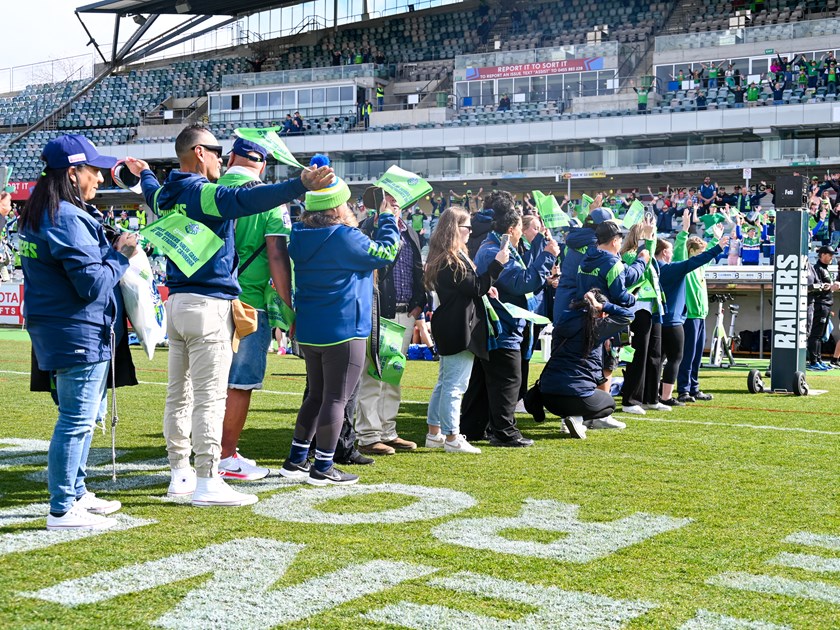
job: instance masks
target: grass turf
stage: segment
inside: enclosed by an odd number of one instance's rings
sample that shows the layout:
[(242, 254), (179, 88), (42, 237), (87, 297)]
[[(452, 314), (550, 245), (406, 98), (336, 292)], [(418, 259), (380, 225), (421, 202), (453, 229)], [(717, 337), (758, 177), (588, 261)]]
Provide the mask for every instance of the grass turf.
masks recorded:
[[(70, 608), (19, 595), (72, 579), (247, 537), (271, 538), (307, 545), (275, 585), (279, 589), (351, 565), (384, 558), (435, 567), (439, 578), (463, 571), (625, 600), (645, 600), (658, 606), (625, 625), (629, 628), (677, 628), (703, 609), (725, 615), (804, 628), (836, 628), (840, 623), (840, 605), (802, 597), (763, 594), (711, 585), (706, 581), (725, 572), (743, 572), (826, 584), (840, 590), (840, 553), (782, 542), (790, 534), (803, 531), (840, 536), (840, 474), (836, 460), (840, 441), (840, 399), (834, 374), (807, 374), (811, 388), (830, 390), (826, 395), (803, 397), (746, 394), (746, 372), (708, 369), (701, 374), (702, 390), (715, 394), (715, 400), (641, 418), (621, 416), (629, 425), (626, 431), (592, 431), (585, 442), (565, 438), (555, 417), (538, 426), (527, 416), (518, 416), (524, 434), (537, 440), (530, 449), (485, 449), (476, 457), (425, 450), (377, 459), (375, 466), (355, 467), (362, 484), (396, 483), (445, 488), (469, 493), (478, 504), (456, 516), (399, 524), (331, 526), (282, 522), (255, 514), (251, 508), (202, 510), (158, 501), (166, 485), (100, 494), (122, 500), (124, 514), (156, 520), (157, 524), (2, 557), (0, 576), (0, 627), (142, 628), (176, 606), (189, 592), (207, 581), (207, 575), (94, 604)], [(441, 543), (430, 530), (459, 518), (516, 517), (527, 498), (578, 504), (583, 521), (611, 521), (639, 512), (694, 520), (689, 524), (582, 565)], [(255, 394), (240, 446), (243, 453), (276, 470), (287, 453), (304, 383), (304, 364), (298, 358), (271, 356), (264, 391)], [(389, 627), (359, 616), (365, 612), (402, 601), (442, 605), (513, 621), (535, 609), (527, 605), (453, 593), (430, 585), (425, 577), (358, 599), (288, 627), (346, 628)], [(141, 386), (119, 390), (121, 463), (165, 456), (161, 431), (166, 375), (166, 350), (150, 362), (134, 351)], [(49, 440), (56, 412), (48, 395), (28, 393), (29, 343), (19, 338), (0, 339), (0, 370), (5, 412), (0, 419), (0, 437)], [(436, 377), (437, 363), (411, 362), (406, 370), (398, 425), (402, 436), (423, 444), (426, 404)], [(26, 478), (44, 465), (0, 467), (0, 509), (47, 501), (46, 484)], [(332, 501), (318, 507), (324, 511), (359, 512), (401, 507), (413, 502), (400, 495), (377, 494)], [(797, 552), (834, 558), (835, 571), (822, 573), (767, 564), (781, 552)], [(564, 535), (529, 527), (503, 530), (508, 539), (548, 543)], [(42, 521), (0, 527), (0, 535), (43, 529)], [(109, 448), (111, 439), (97, 432), (93, 447)], [(258, 565), (241, 568), (242, 580), (261, 569)], [(262, 500), (292, 488), (261, 493)], [(532, 364), (532, 380), (543, 366)]]

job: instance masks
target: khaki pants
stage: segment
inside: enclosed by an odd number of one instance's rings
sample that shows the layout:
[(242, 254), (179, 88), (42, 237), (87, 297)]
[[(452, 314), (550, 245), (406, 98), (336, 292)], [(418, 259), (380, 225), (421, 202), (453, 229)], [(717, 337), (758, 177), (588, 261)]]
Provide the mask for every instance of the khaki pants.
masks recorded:
[[(396, 419), (399, 409), (401, 397), (401, 388), (375, 379), (368, 374), (369, 361), (367, 358), (362, 372), (355, 426), (360, 447), (378, 442), (388, 442), (398, 437), (396, 429)], [(406, 313), (398, 313), (393, 320), (406, 327), (401, 352), (405, 354), (412, 339), (415, 322), (415, 318)]]
[(221, 449), (221, 435), (226, 401), (228, 376), (232, 359), (231, 341), (233, 332), (231, 301), (186, 293), (171, 295), (167, 303), (167, 333), (169, 340), (167, 393), (164, 416), (164, 431), (169, 461), (172, 468), (188, 467), (191, 448), (195, 454), (195, 467), (198, 477), (213, 478), (217, 473)]

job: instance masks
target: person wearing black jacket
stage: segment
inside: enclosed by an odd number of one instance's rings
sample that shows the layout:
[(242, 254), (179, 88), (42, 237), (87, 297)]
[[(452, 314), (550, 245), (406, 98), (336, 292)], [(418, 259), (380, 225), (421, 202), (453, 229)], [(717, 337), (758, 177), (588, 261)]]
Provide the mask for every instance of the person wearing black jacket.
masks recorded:
[[(378, 271), (379, 313), (381, 317), (395, 321), (406, 328), (402, 343), (401, 352), (405, 354), (412, 339), (415, 323), (428, 301), (423, 282), (423, 265), (418, 234), (398, 218), (400, 234), (399, 250), (394, 263)], [(359, 452), (368, 455), (391, 455), (398, 451), (416, 450), (416, 443), (398, 437), (396, 426), (396, 417), (400, 407), (401, 390), (399, 385), (393, 385), (370, 377), (368, 358), (361, 378), (355, 428), (359, 442)], [(372, 235), (376, 229), (378, 215), (366, 219), (360, 228), (364, 234)]]
[(483, 209), (472, 216), (472, 230), (467, 243), (469, 257), (474, 260), (480, 246), (486, 240), (487, 236), (492, 230), (492, 224), (494, 217), (493, 205), (496, 200), (502, 198), (508, 199), (512, 204), (514, 201), (513, 196), (508, 191), (494, 191), (483, 198)]
[(831, 368), (822, 362), (822, 339), (825, 333), (831, 313), (831, 307), (833, 303), (832, 292), (840, 288), (840, 281), (832, 282), (828, 267), (834, 256), (835, 250), (829, 246), (822, 246), (817, 250), (818, 258), (817, 263), (813, 265), (809, 264), (807, 272), (808, 296), (808, 307), (807, 318), (808, 326), (807, 355), (807, 369), (823, 371)]
[(500, 250), (484, 274), (477, 274), (474, 264), (467, 255), (466, 244), (472, 227), (469, 213), (456, 205), (443, 214), (437, 229), (431, 239), (425, 279), (427, 289), (437, 291), (440, 304), (434, 313), (431, 324), (440, 357), (439, 375), (428, 406), (426, 448), (443, 448), (447, 452), (480, 453), (480, 449), (470, 444), (459, 431), (461, 402), (468, 385), (475, 356), (489, 360), (488, 341), (488, 310), (483, 297), (489, 293), (493, 295), (492, 285), (501, 273), (509, 258), (509, 250)]

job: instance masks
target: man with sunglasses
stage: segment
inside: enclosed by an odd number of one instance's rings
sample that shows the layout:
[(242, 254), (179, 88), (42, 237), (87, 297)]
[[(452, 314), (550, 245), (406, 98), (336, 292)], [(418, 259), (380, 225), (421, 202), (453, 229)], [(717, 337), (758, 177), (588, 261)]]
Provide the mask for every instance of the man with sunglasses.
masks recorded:
[[(171, 172), (162, 187), (144, 160), (125, 158), (132, 173), (140, 177), (145, 200), (158, 216), (176, 212), (208, 227), (223, 241), (222, 245), (206, 263), (189, 275), (167, 260), (167, 283), (169, 290), (167, 332), (169, 340), (167, 395), (164, 416), (164, 433), (171, 470), (168, 496), (191, 497), (194, 506), (239, 506), (255, 503), (258, 497), (234, 491), (218, 474), (228, 378), (232, 360), (233, 321), (231, 303), (241, 292), (237, 276), (238, 259), (235, 249), (234, 219), (268, 211), (301, 196), (308, 190), (319, 190), (332, 183), (334, 175), (330, 167), (304, 170), (300, 178), (277, 184), (229, 188), (215, 183), (220, 177), (223, 149), (210, 131), (201, 125), (191, 125), (182, 130), (174, 142), (180, 168)], [(195, 471), (190, 466), (190, 449), (195, 452)]]

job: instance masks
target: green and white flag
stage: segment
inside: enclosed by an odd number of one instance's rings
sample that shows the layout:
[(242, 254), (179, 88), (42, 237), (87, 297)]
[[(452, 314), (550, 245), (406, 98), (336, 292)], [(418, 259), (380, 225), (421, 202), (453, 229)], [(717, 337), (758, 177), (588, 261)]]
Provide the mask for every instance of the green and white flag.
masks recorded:
[(400, 209), (405, 209), (434, 190), (428, 182), (417, 175), (394, 165), (392, 165), (375, 184), (395, 198)]
[(307, 168), (298, 162), (286, 146), (276, 132), (280, 127), (272, 127), (268, 128), (238, 128), (234, 130), (234, 134), (242, 139), (251, 141), (263, 147), (270, 153), (280, 162), (293, 167), (302, 168)]
[(594, 201), (593, 198), (584, 193), (581, 198), (576, 215), (579, 221), (583, 223), (589, 214), (591, 205)]
[(713, 226), (719, 223), (727, 222), (729, 219), (724, 213), (714, 213), (712, 214), (707, 214), (699, 217), (705, 228), (706, 235), (711, 235)]
[(209, 261), (214, 254), (223, 246), (223, 241), (208, 227), (202, 223), (193, 220), (185, 215), (176, 212), (172, 212), (166, 216), (140, 230), (141, 236), (154, 245), (166, 256), (188, 277)]
[(570, 221), (568, 216), (560, 206), (553, 194), (546, 195), (536, 190), (532, 192), (536, 204), (537, 210), (545, 226), (550, 230), (555, 230), (569, 225)]
[(628, 229), (640, 222), (644, 218), (645, 210), (644, 204), (640, 200), (635, 200), (631, 205), (626, 214), (623, 220), (624, 227)]
[(14, 187), (9, 185), (11, 178), (13, 170), (13, 166), (4, 166), (0, 167), (0, 184), (2, 187), (0, 190), (2, 190), (9, 193), (14, 192)]
[(545, 317), (532, 312), (510, 303), (499, 302), (508, 313), (515, 319), (524, 319), (539, 325), (547, 325), (551, 323), (551, 320)]

